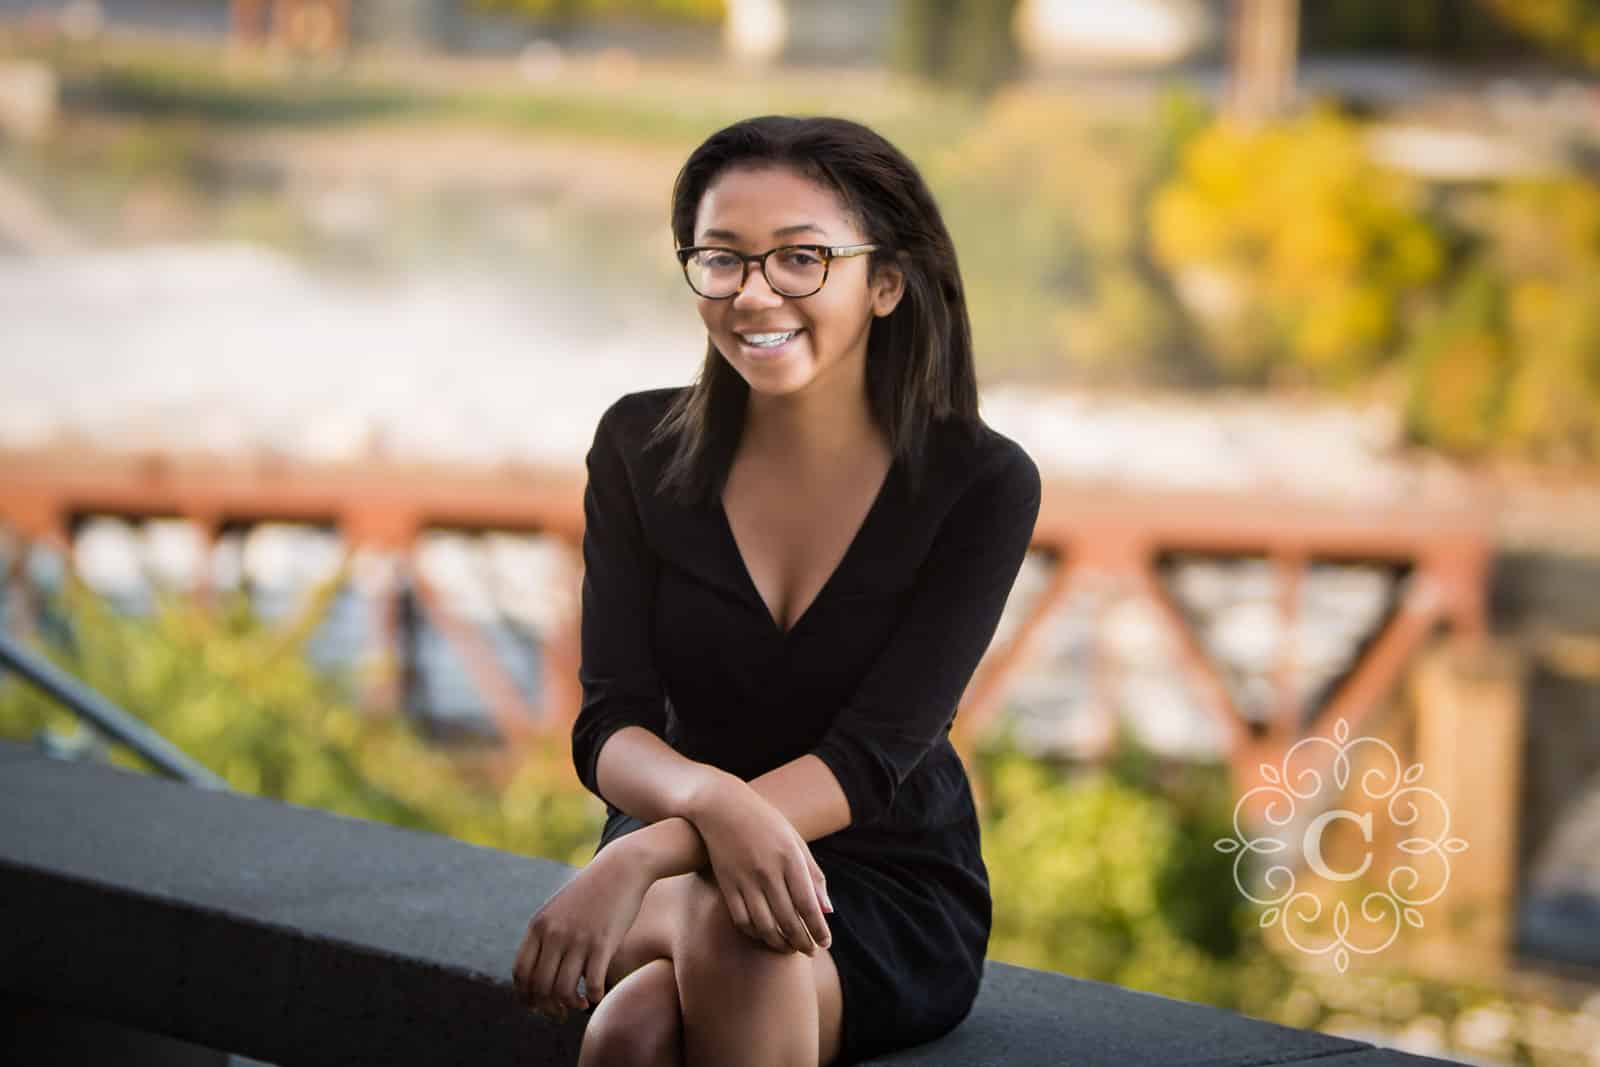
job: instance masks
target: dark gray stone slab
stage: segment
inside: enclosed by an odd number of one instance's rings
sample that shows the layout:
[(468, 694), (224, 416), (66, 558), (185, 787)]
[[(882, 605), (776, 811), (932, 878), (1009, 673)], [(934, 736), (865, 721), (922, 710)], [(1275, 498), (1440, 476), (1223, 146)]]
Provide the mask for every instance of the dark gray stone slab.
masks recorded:
[(1458, 1061), (1449, 1061), (1431, 1057), (1415, 1055), (1383, 1048), (1368, 1047), (1352, 1052), (1341, 1053), (1313, 1060), (1295, 1061), (1296, 1065), (1304, 1064), (1308, 1067), (1430, 1067), (1463, 1067)]
[[(213, 792), (101, 765), (62, 763), (0, 741), (0, 990), (134, 1027), (282, 1064), (574, 1064), (585, 1015), (557, 1025), (519, 1006), (509, 985), (512, 962), (528, 917), (577, 871), (564, 865), (262, 798)], [(965, 1023), (941, 1040), (876, 1062), (906, 1064), (1240, 1067), (1314, 1062), (1321, 1067), (1397, 1067), (1439, 1062), (1378, 1050), (1363, 1042), (1284, 1027), (1206, 1006), (990, 961), (978, 1003)]]
[[(10, 762), (14, 762), (26, 760), (32, 761), (41, 758), (43, 754), (30, 744), (22, 744), (0, 741), (0, 765)], [(0, 670), (0, 681), (6, 677), (4, 672)]]
[(1319, 1067), (1421, 1067), (1442, 1062), (1375, 1048), (1365, 1042), (1291, 1028), (1211, 1007), (1097, 982), (990, 961), (986, 961), (984, 983), (971, 1015), (961, 1026), (938, 1042), (873, 1062), (962, 1064), (974, 1067), (1057, 1064), (1088, 1067), (1176, 1065), (1218, 1067), (1315, 1063)]
[(513, 998), (509, 972), (527, 919), (575, 870), (446, 838), (245, 795), (210, 792), (116, 768), (35, 758), (0, 760), (0, 952), (0, 987), (174, 1037), (283, 1064), (574, 1063), (583, 1019), (559, 1025), (521, 1008)]

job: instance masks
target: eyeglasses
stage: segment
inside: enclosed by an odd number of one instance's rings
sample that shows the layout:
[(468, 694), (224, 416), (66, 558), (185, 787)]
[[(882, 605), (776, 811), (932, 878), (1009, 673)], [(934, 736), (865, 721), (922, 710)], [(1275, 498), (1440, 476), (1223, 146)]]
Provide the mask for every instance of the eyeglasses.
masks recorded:
[(746, 255), (730, 248), (713, 246), (690, 246), (676, 249), (689, 286), (699, 295), (709, 299), (729, 299), (741, 292), (748, 278), (750, 263), (759, 263), (765, 279), (774, 292), (789, 298), (805, 297), (820, 291), (827, 278), (831, 259), (853, 257), (877, 250), (879, 245), (868, 243), (845, 246), (799, 245), (781, 246), (760, 254)]

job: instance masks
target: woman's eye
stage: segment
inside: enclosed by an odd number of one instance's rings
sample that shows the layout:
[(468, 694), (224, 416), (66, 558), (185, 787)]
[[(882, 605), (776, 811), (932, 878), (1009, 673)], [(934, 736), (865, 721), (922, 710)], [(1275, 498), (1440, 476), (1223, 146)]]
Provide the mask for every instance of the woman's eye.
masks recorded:
[(820, 265), (821, 261), (819, 257), (809, 250), (795, 249), (782, 254), (781, 259), (788, 265), (799, 267), (808, 267)]
[(739, 265), (736, 257), (727, 253), (703, 253), (700, 258), (702, 265), (712, 269), (734, 269)]

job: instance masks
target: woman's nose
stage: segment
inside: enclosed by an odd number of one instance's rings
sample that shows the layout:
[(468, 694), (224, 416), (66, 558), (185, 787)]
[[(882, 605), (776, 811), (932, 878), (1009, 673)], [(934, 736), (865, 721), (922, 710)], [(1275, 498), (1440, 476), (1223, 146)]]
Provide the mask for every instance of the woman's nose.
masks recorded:
[(766, 278), (764, 272), (752, 264), (751, 269), (741, 290), (733, 299), (734, 306), (744, 308), (772, 307), (781, 303), (784, 298), (773, 290)]

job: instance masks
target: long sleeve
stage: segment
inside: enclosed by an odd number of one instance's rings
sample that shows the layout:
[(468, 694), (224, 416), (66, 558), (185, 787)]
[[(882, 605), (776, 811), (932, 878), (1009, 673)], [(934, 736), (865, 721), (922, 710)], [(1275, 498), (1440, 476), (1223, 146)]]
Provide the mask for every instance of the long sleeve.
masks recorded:
[(665, 739), (666, 716), (664, 692), (654, 658), (650, 628), (659, 562), (645, 539), (631, 481), (619, 448), (617, 403), (602, 415), (586, 458), (587, 482), (584, 495), (583, 574), (581, 590), (581, 648), (579, 674), (583, 700), (572, 730), (572, 756), (579, 780), (600, 799), (595, 768), (601, 748), (614, 731), (629, 725), (643, 726)]
[(1025, 451), (1008, 440), (1006, 448), (968, 485), (947, 513), (916, 579), (917, 586), (901, 623), (861, 683), (811, 752), (833, 771), (849, 803), (852, 825), (869, 824), (890, 809), (900, 784), (949, 729), (961, 697), (993, 635), (1032, 538), (1042, 496), (1039, 469)]

